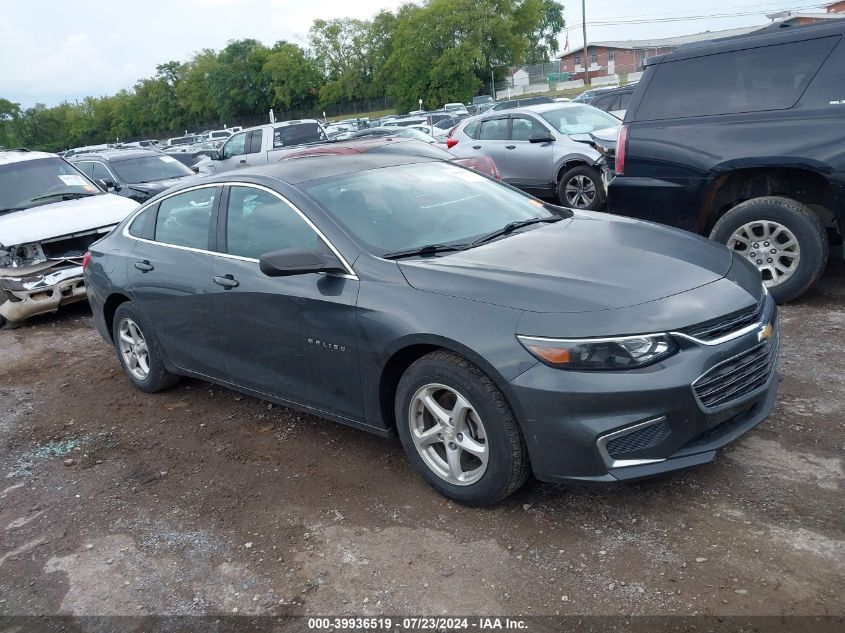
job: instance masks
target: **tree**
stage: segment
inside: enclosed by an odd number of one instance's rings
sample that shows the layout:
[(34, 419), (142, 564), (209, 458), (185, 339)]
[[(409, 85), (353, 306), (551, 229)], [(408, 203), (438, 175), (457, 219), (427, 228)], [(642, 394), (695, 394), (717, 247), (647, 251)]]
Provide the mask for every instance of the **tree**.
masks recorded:
[(272, 91), (272, 106), (283, 110), (300, 109), (313, 107), (319, 93), (319, 88), (322, 78), (317, 68), (315, 61), (307, 57), (304, 50), (295, 44), (281, 41), (272, 48), (263, 67), (263, 71), (267, 78)]

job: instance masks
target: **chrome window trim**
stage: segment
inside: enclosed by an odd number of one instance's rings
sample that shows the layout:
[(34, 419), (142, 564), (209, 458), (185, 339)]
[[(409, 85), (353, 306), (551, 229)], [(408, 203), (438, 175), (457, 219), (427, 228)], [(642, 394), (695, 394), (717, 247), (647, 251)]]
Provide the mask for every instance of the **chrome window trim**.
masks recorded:
[(331, 275), (352, 280), (359, 280), (352, 267), (336, 248), (313, 222), (285, 197), (272, 189), (263, 185), (238, 181), (228, 181), (226, 182), (206, 183), (182, 189), (155, 200), (152, 204), (146, 203), (140, 207), (130, 216), (121, 233), (125, 237), (137, 241), (154, 245), (241, 261), (259, 263), (258, 259), (203, 249), (172, 244), (137, 237), (129, 234), (129, 228), (138, 216), (154, 204), (158, 204), (172, 197), (204, 188), (215, 188), (227, 186), (240, 186), (258, 189), (273, 195), (291, 208), (320, 238), (338, 259), (348, 272), (344, 274)]
[(614, 460), (609, 454), (606, 447), (607, 443), (613, 439), (626, 435), (651, 425), (660, 423), (666, 420), (666, 416), (659, 416), (601, 436), (596, 441), (596, 445), (600, 455), (608, 468), (619, 468), (658, 463), (666, 461), (666, 458), (652, 459), (640, 459)]

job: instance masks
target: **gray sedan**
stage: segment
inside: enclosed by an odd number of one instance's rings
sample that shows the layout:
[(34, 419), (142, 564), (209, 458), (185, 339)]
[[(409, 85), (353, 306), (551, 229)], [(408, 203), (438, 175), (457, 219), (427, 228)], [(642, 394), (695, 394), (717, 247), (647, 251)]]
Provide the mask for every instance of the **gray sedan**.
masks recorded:
[(494, 504), (519, 488), (532, 471), (540, 480), (609, 482), (640, 478), (711, 461), (720, 449), (765, 419), (774, 403), (777, 387), (777, 325), (774, 308), (755, 268), (723, 246), (685, 232), (638, 221), (551, 206), (486, 176), (449, 162), (395, 154), (371, 152), (345, 156), (315, 156), (220, 175), (157, 195), (91, 248), (85, 259), (85, 281), (97, 329), (113, 346), (129, 380), (142, 391), (153, 392), (175, 384), (179, 376), (193, 376), (381, 435), (398, 434), (410, 461), (431, 486), (454, 501), (473, 505)]
[(618, 129), (620, 121), (611, 115), (588, 105), (569, 103), (550, 103), (498, 112), (489, 112), (462, 122), (447, 140), (447, 145), (452, 153), (459, 157), (488, 156), (494, 160), (505, 182), (541, 197), (557, 197), (562, 205), (576, 209), (598, 210), (604, 207), (606, 197), (601, 175), (601, 154), (587, 144), (571, 137), (603, 130)]

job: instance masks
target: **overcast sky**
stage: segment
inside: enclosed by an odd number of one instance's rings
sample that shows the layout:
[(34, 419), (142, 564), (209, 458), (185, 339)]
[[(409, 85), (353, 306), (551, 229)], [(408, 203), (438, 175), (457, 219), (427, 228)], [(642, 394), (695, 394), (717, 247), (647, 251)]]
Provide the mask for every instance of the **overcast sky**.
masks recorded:
[[(87, 0), (60, 2), (53, 0), (27, 0), (23, 2), (5, 2), (0, 17), (0, 96), (29, 107), (38, 101), (49, 105), (90, 95), (99, 96), (132, 86), (138, 78), (153, 75), (157, 64), (171, 60), (184, 60), (202, 48), (222, 48), (228, 40), (251, 37), (270, 45), (281, 38), (303, 44), (313, 19), (343, 17), (369, 18), (380, 9), (396, 9), (401, 0), (219, 0), (146, 0), (142, 2)], [(688, 21), (588, 26), (588, 41), (672, 36), (766, 23), (765, 13), (774, 9), (806, 7), (814, 0), (711, 0), (706, 3), (690, 3), (686, 9), (677, 0), (587, 0), (587, 22), (629, 19), (751, 13), (747, 16)], [(564, 0), (566, 22), (570, 27), (581, 24), (580, 0)], [(570, 48), (581, 46), (581, 29), (569, 31)], [(561, 34), (561, 49), (567, 35)]]

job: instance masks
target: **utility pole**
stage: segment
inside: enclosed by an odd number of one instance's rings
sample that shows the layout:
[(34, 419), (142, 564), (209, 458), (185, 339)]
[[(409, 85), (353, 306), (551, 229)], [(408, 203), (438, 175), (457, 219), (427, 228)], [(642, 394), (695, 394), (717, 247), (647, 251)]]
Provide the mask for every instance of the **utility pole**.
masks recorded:
[(494, 70), (491, 66), (491, 96), (494, 101), (496, 100), (495, 86), (494, 71)]
[(588, 54), (587, 38), (586, 19), (585, 0), (582, 0), (582, 21), (583, 43), (583, 52), (584, 58), (583, 62), (584, 70), (584, 86), (590, 86), (591, 84), (589, 73)]

